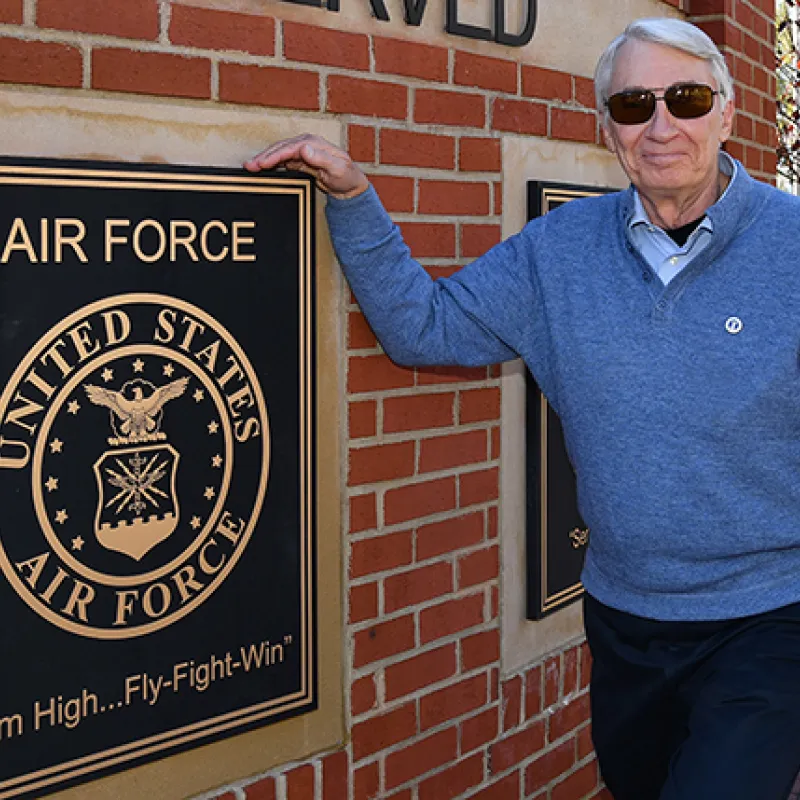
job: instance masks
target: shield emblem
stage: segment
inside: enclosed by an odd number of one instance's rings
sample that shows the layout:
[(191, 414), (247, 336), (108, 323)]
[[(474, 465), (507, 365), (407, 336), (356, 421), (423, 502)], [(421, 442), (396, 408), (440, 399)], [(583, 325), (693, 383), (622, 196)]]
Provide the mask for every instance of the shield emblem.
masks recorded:
[(107, 549), (125, 554), (138, 561), (158, 544), (168, 538), (176, 528), (179, 520), (179, 505), (175, 489), (177, 469), (180, 455), (171, 445), (164, 443), (106, 451), (93, 466), (98, 488), (98, 501), (94, 530), (99, 543)]

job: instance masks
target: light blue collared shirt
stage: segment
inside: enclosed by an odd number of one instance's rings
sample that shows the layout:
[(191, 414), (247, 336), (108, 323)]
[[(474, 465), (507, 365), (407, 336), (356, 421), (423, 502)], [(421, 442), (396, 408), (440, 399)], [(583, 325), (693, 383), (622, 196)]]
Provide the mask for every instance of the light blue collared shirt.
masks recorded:
[[(632, 242), (644, 259), (661, 280), (665, 286), (698, 255), (709, 245), (713, 234), (713, 226), (707, 215), (689, 237), (684, 245), (680, 246), (663, 230), (651, 222), (643, 205), (638, 192), (634, 189), (633, 197), (634, 205), (634, 212), (628, 224)], [(721, 172), (733, 180), (737, 169), (735, 162), (724, 151), (720, 151), (719, 164)]]

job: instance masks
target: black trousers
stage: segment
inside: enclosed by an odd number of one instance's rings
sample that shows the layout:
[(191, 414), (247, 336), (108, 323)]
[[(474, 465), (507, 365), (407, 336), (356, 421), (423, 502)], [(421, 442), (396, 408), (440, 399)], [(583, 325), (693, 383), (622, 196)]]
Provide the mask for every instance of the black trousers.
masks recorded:
[(602, 776), (615, 800), (786, 800), (800, 769), (800, 603), (751, 617), (721, 622), (659, 622), (616, 611), (587, 596), (584, 602), (586, 632), (593, 659), (591, 683), (592, 734)]

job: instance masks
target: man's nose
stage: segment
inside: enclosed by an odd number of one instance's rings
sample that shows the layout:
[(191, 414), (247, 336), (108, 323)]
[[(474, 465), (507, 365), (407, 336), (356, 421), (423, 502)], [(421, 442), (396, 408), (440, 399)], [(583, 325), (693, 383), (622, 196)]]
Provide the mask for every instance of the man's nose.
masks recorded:
[(663, 98), (657, 98), (654, 112), (649, 124), (649, 132), (652, 136), (668, 138), (676, 132), (675, 118), (670, 113)]

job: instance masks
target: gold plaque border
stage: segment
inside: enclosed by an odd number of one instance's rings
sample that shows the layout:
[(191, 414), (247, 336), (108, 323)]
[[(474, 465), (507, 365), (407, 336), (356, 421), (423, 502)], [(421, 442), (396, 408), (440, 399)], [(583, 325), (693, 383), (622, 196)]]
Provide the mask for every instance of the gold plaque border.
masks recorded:
[[(301, 522), (303, 545), (301, 549), (301, 593), (302, 687), (300, 692), (104, 751), (0, 783), (0, 800), (85, 776), (94, 772), (249, 724), (312, 703), (315, 698), (309, 672), (314, 672), (316, 642), (313, 635), (314, 580), (313, 571), (312, 489), (315, 458), (309, 434), (316, 421), (318, 438), (324, 428), (316, 419), (312, 393), (312, 343), (316, 334), (311, 325), (313, 232), (318, 223), (312, 216), (312, 187), (309, 182), (288, 177), (277, 180), (179, 171), (167, 172), (46, 166), (4, 165), (0, 166), (0, 185), (40, 185), (175, 191), (179, 190), (260, 194), (293, 194), (298, 196), (299, 242), (300, 351), (301, 443)], [(117, 800), (140, 797), (165, 782), (162, 761), (53, 794), (53, 798), (113, 798)], [(197, 761), (197, 754), (212, 749), (231, 752), (231, 739), (209, 744), (199, 750), (176, 754), (168, 761)], [(188, 775), (180, 794), (161, 794), (162, 800), (212, 787), (197, 785), (196, 776)], [(220, 782), (244, 777), (224, 769), (214, 771)], [(244, 739), (252, 740), (264, 730), (255, 730), (236, 738), (234, 743)], [(333, 662), (339, 678), (341, 653), (339, 649)], [(141, 782), (144, 773), (149, 773), (151, 788), (146, 789)], [(336, 718), (341, 714), (341, 698), (333, 708)], [(277, 727), (288, 727), (299, 720), (288, 720)], [(305, 730), (301, 738), (307, 748), (309, 738)], [(323, 363), (322, 352), (317, 352), (317, 363)], [(176, 789), (172, 774), (167, 781)], [(81, 309), (82, 314), (97, 303)], [(319, 711), (306, 716), (320, 716)]]

